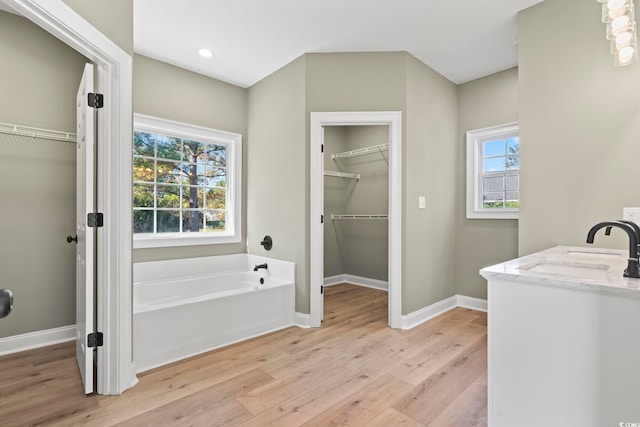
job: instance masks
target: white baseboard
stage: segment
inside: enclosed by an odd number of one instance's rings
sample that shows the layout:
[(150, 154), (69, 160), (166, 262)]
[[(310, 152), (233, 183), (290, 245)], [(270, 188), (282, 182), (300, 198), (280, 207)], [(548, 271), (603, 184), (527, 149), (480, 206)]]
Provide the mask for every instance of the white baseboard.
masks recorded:
[(330, 286), (339, 284), (344, 283), (345, 274), (341, 274), (339, 275), (338, 275), (327, 277), (324, 278), (323, 283), (324, 286)]
[(76, 325), (72, 325), (40, 331), (2, 338), (0, 338), (0, 355), (4, 355), (23, 351), (55, 344), (74, 340), (76, 337)]
[(368, 278), (365, 277), (347, 274), (342, 274), (340, 275), (332, 276), (324, 278), (324, 286), (330, 286), (342, 283), (347, 283), (356, 285), (366, 287), (372, 288), (380, 290), (388, 291), (388, 282), (380, 280)]
[(402, 315), (401, 320), (401, 329), (411, 329), (427, 321), (452, 309), (457, 307), (457, 297), (456, 295), (428, 306), (407, 315)]
[(295, 312), (294, 315), (294, 325), (299, 327), (302, 328), (310, 328), (310, 315), (308, 314), (301, 313)]
[(481, 299), (459, 295), (455, 295), (451, 297), (416, 311), (407, 315), (403, 315), (401, 319), (401, 329), (410, 329), (415, 327), (456, 307), (461, 307), (479, 311), (487, 312), (487, 301)]
[(487, 300), (471, 297), (461, 295), (457, 295), (457, 303), (459, 307), (468, 308), (474, 310), (486, 312), (488, 311), (488, 304)]

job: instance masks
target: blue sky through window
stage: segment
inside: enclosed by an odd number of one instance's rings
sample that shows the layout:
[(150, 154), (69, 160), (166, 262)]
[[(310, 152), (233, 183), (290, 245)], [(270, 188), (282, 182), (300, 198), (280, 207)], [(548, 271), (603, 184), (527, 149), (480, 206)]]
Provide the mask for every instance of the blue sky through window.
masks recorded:
[[(510, 170), (517, 170), (518, 168), (519, 162), (514, 162), (513, 156), (517, 157), (519, 153), (519, 137), (509, 137), (511, 138), (487, 141), (483, 143), (483, 173), (498, 172), (504, 172), (507, 168)], [(510, 167), (506, 167), (508, 163)]]

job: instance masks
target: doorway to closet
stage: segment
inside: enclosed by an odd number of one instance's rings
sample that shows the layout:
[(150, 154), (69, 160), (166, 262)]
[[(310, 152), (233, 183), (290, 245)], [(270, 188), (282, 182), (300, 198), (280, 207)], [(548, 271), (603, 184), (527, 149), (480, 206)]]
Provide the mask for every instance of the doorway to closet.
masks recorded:
[(320, 327), (324, 311), (324, 285), (346, 281), (377, 288), (388, 289), (388, 325), (399, 329), (401, 321), (401, 176), (401, 145), (402, 141), (401, 112), (312, 112), (310, 122), (310, 182), (310, 327)]
[[(131, 285), (131, 209), (132, 119), (131, 106), (132, 58), (61, 0), (2, 0), (15, 14), (23, 16), (66, 44), (95, 65), (97, 73), (96, 91), (104, 95), (104, 103), (97, 132), (99, 140), (107, 142), (97, 146), (97, 211), (103, 214), (104, 227), (98, 228), (97, 267), (97, 327), (104, 335), (103, 345), (97, 347), (98, 368), (96, 374), (98, 394), (120, 394), (137, 382), (132, 356), (131, 321), (132, 316)], [(36, 333), (39, 347), (47, 334)], [(70, 232), (65, 226), (64, 234)], [(15, 308), (19, 304), (16, 297)]]
[[(345, 283), (388, 291), (388, 161), (389, 133), (388, 126), (324, 126), (324, 216), (324, 289), (331, 286)], [(325, 305), (323, 313), (333, 316), (330, 307)]]

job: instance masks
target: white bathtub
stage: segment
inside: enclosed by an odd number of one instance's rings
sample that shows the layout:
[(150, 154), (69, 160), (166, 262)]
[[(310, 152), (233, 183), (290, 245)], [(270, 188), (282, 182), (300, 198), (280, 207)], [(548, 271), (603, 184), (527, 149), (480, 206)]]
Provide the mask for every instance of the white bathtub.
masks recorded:
[[(245, 254), (186, 259), (133, 263), (134, 282), (133, 298), (134, 304), (133, 329), (134, 360), (137, 372), (143, 371), (246, 339), (291, 326), (294, 321), (294, 293), (295, 263)], [(254, 265), (268, 263), (267, 270), (253, 271)], [(264, 284), (258, 282), (262, 276)]]

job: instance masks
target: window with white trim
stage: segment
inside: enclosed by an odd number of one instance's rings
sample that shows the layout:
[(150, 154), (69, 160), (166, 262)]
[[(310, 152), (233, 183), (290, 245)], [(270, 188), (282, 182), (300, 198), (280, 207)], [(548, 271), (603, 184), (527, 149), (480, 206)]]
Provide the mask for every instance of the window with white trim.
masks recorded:
[(517, 219), (520, 205), (519, 180), (520, 154), (520, 147), (519, 128), (517, 122), (503, 125), (469, 131), (467, 133), (467, 218), (474, 219)]
[(241, 238), (241, 210), (242, 142), (241, 135), (140, 114), (134, 114), (133, 169), (133, 231), (135, 248), (210, 244), (239, 242)]

